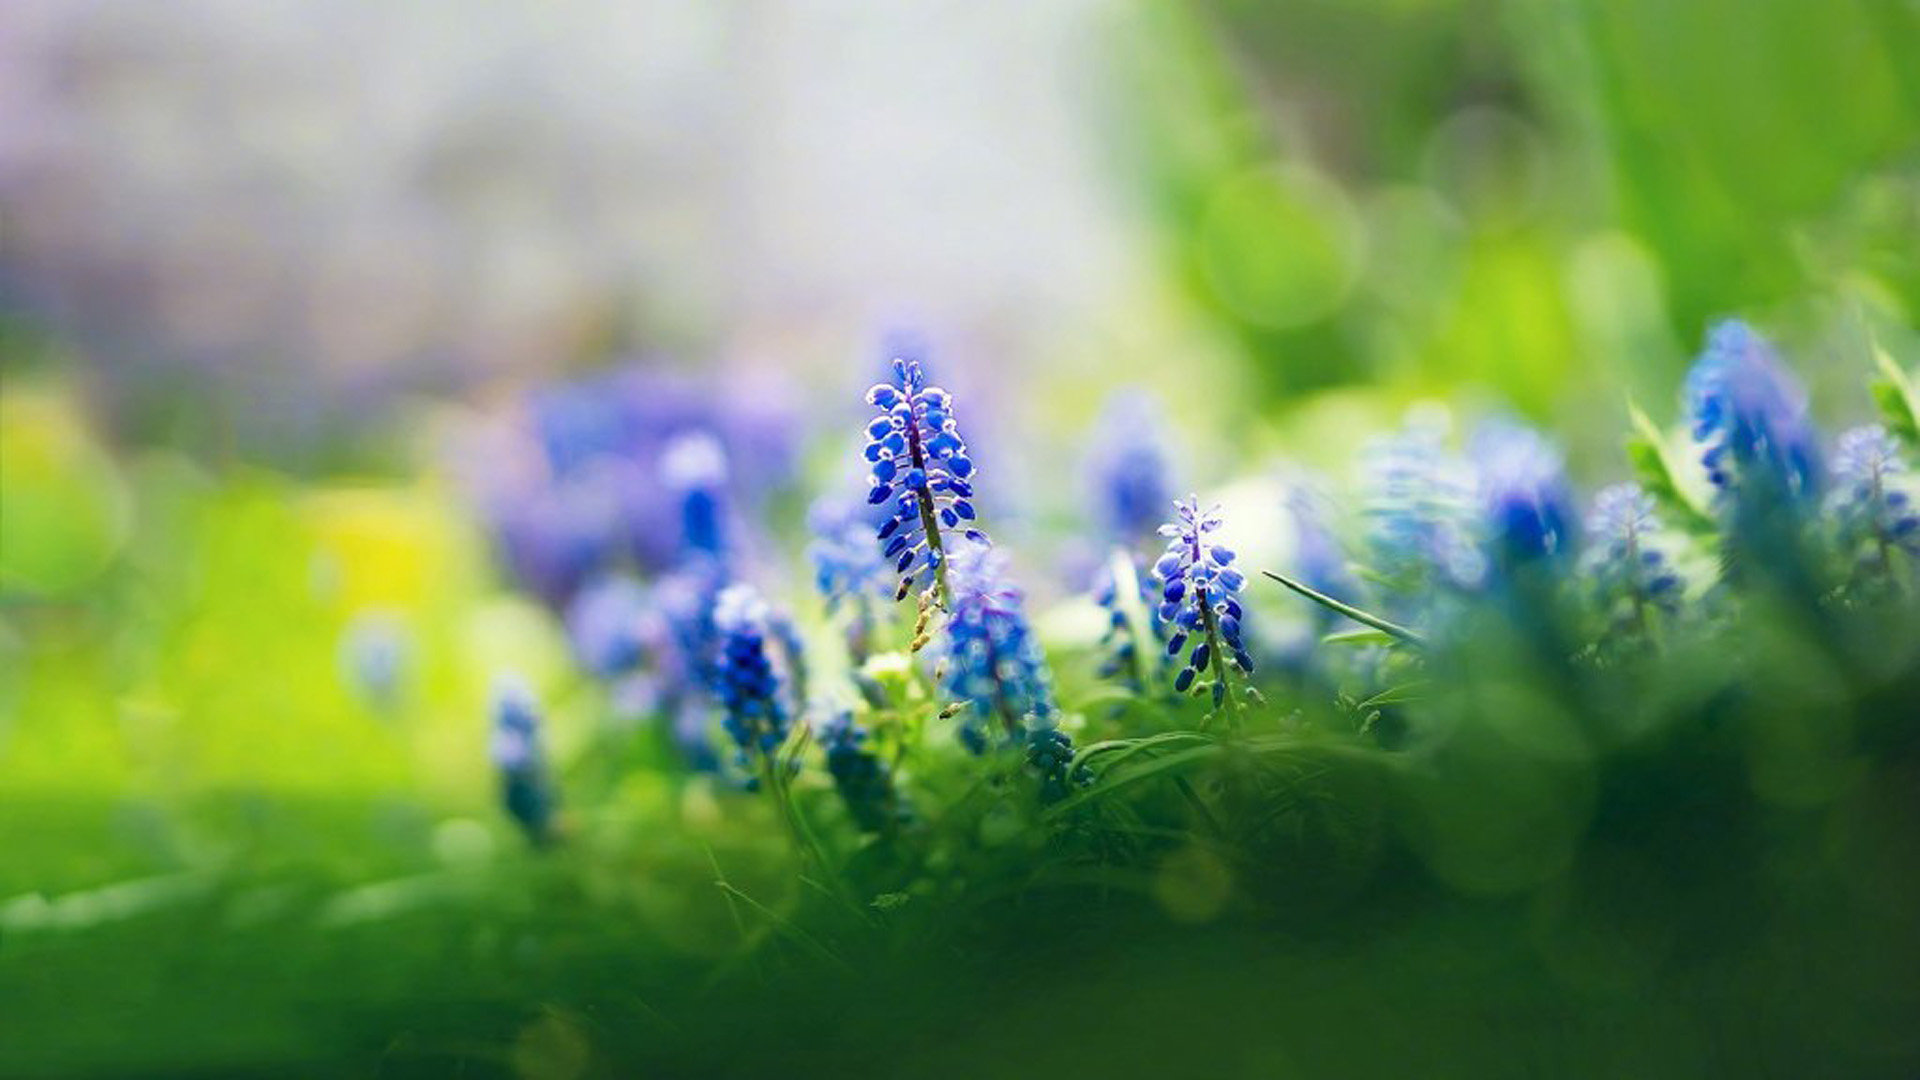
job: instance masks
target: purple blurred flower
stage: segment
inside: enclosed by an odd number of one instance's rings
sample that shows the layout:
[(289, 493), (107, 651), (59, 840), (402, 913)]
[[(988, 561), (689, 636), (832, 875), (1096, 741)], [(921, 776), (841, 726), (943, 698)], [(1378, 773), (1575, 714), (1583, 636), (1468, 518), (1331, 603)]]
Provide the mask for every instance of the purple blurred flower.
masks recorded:
[(1842, 553), (1859, 569), (1887, 570), (1892, 552), (1899, 550), (1920, 558), (1920, 506), (1916, 506), (1911, 491), (1901, 485), (1907, 468), (1896, 439), (1880, 425), (1867, 425), (1847, 430), (1838, 440), (1833, 465), (1835, 488), (1828, 503)]
[(1171, 497), (1167, 464), (1158, 433), (1159, 410), (1151, 397), (1140, 391), (1127, 391), (1112, 395), (1097, 426), (1089, 467), (1098, 520), (1111, 542), (1130, 546), (1153, 534)]
[(646, 589), (635, 579), (625, 574), (612, 574), (599, 579), (582, 589), (568, 606), (565, 619), (568, 635), (577, 659), (590, 672), (601, 679), (613, 679), (638, 667), (646, 656), (649, 607)]
[(1758, 505), (1789, 504), (1817, 496), (1822, 484), (1818, 434), (1808, 416), (1806, 393), (1778, 357), (1771, 344), (1740, 320), (1727, 320), (1712, 329), (1706, 348), (1686, 377), (1684, 396), (1693, 439), (1701, 447), (1701, 460), (1721, 499)]
[(1574, 501), (1559, 451), (1532, 429), (1508, 424), (1492, 424), (1482, 429), (1473, 442), (1472, 455), (1477, 467), (1487, 549), (1494, 564), (1509, 569), (1540, 562), (1564, 559), (1576, 545)]
[(1636, 485), (1629, 483), (1604, 488), (1595, 498), (1586, 523), (1589, 545), (1583, 564), (1598, 603), (1614, 625), (1641, 630), (1652, 612), (1677, 612), (1684, 585), (1658, 541), (1659, 526), (1653, 498)]

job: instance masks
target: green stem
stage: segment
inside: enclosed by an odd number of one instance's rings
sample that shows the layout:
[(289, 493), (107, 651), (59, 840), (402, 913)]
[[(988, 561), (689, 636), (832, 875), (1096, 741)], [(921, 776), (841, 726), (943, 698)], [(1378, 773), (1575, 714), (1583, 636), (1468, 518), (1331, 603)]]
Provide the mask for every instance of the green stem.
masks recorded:
[(838, 885), (838, 879), (828, 861), (823, 848), (792, 801), (791, 791), (775, 754), (762, 753), (760, 759), (762, 778), (778, 807), (791, 838), (805, 860), (811, 862), (824, 880)]
[[(926, 486), (916, 489), (916, 498), (919, 514), (930, 552), (937, 553), (938, 557), (934, 563), (936, 582), (940, 604), (943, 610), (952, 610), (952, 599), (947, 572), (947, 560), (937, 521), (932, 508), (932, 494)], [(920, 460), (917, 442), (913, 448), (915, 460)]]
[(1240, 723), (1243, 706), (1240, 695), (1236, 693), (1228, 674), (1228, 667), (1221, 644), (1216, 613), (1213, 609), (1208, 589), (1203, 585), (1196, 587), (1198, 605), (1201, 612), (1214, 677), (1223, 688), (1223, 702), (1231, 707), (1232, 726), (1237, 729)]

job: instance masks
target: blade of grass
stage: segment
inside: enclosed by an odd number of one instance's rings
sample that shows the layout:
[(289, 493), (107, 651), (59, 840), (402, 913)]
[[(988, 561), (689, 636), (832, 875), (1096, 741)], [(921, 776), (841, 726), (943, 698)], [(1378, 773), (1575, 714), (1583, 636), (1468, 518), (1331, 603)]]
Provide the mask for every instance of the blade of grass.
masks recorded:
[(1425, 641), (1418, 633), (1380, 617), (1339, 601), (1288, 577), (1269, 570), (1262, 570), (1263, 574), (1295, 592), (1348, 618), (1386, 634), (1413, 647), (1425, 647)]

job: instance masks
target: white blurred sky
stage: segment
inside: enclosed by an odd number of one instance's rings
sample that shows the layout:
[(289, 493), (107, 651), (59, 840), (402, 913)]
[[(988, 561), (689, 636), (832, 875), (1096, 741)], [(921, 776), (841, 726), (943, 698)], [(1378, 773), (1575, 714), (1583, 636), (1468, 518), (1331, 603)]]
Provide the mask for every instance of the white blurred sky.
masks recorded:
[(561, 368), (609, 318), (637, 324), (641, 340), (752, 353), (782, 367), (845, 351), (894, 326), (920, 324), (939, 334), (985, 335), (1010, 348), (1097, 320), (1142, 287), (1151, 253), (1129, 190), (1114, 178), (1110, 60), (1130, 21), (1110, 0), (1033, 0), (1023, 4), (606, 0), (259, 3), (255, 0), (0, 0), (0, 253), (8, 287), (59, 322), (94, 333), (103, 363), (136, 362), (144, 350), (176, 351), (219, 369), (279, 364), (310, 379), (435, 361), (496, 372)]

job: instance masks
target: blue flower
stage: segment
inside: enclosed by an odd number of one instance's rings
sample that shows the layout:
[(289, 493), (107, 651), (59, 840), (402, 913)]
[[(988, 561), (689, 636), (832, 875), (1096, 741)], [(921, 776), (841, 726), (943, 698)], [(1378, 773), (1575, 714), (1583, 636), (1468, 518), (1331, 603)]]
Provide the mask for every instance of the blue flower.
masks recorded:
[(340, 646), (341, 665), (350, 685), (370, 703), (382, 707), (392, 706), (399, 697), (409, 665), (411, 648), (406, 626), (393, 612), (367, 611), (356, 615), (345, 630)]
[(1485, 559), (1474, 537), (1474, 481), (1470, 468), (1445, 449), (1443, 424), (1415, 422), (1393, 437), (1373, 443), (1363, 454), (1366, 494), (1363, 515), (1368, 523), (1365, 538), (1370, 569), (1387, 594), (1388, 609), (1397, 615), (1419, 614), (1444, 590), (1477, 587), (1485, 577)]
[(707, 696), (714, 685), (720, 653), (720, 637), (715, 620), (716, 601), (726, 582), (724, 574), (710, 560), (692, 559), (654, 582), (651, 592), (653, 609), (661, 627), (661, 646), (656, 657), (663, 698), (672, 709), (673, 721), (669, 733), (675, 745), (695, 770), (712, 771), (719, 765), (709, 738), (707, 718), (712, 706)]
[(615, 574), (602, 577), (580, 591), (567, 608), (565, 619), (568, 635), (577, 659), (593, 675), (602, 679), (611, 679), (631, 671), (642, 663), (646, 653), (649, 610), (646, 589), (636, 580), (626, 575)]
[(847, 648), (856, 666), (864, 662), (870, 651), (876, 605), (890, 594), (893, 587), (891, 564), (882, 557), (882, 549), (874, 541), (874, 526), (869, 515), (850, 501), (828, 498), (817, 501), (809, 510), (808, 520), (813, 539), (806, 550), (814, 571), (816, 588), (824, 600), (828, 615), (845, 615)]
[(1683, 581), (1659, 541), (1660, 524), (1656, 516), (1654, 499), (1633, 483), (1610, 486), (1596, 495), (1586, 522), (1589, 548), (1583, 564), (1596, 600), (1614, 629), (1636, 632), (1644, 631), (1653, 612), (1677, 613), (1683, 592)]
[(1167, 477), (1168, 467), (1157, 436), (1155, 403), (1145, 393), (1134, 391), (1113, 396), (1098, 425), (1090, 467), (1099, 521), (1111, 542), (1130, 546), (1153, 533), (1171, 496)]
[[(664, 572), (692, 548), (716, 553), (728, 543), (727, 484), (710, 482), (715, 453), (697, 448), (701, 440), (726, 452), (718, 457), (754, 464), (731, 490), (753, 497), (791, 477), (795, 424), (785, 397), (776, 393), (716, 393), (695, 381), (629, 368), (546, 386), (530, 394), (512, 415), (473, 433), (478, 442), (455, 459), (480, 501), (498, 551), (516, 579), (556, 610), (563, 610), (576, 590), (602, 573), (629, 563), (647, 573)], [(668, 462), (682, 442), (692, 447), (690, 462)]]
[(952, 581), (953, 603), (947, 624), (942, 688), (947, 700), (963, 707), (962, 740), (977, 753), (994, 742), (1010, 742), (1021, 734), (1030, 718), (1049, 721), (1054, 711), (1051, 678), (1040, 645), (1027, 620), (1021, 592), (1003, 579), (1003, 558), (989, 549), (970, 543), (955, 553)]
[(1118, 678), (1137, 694), (1148, 693), (1168, 663), (1165, 651), (1166, 625), (1158, 616), (1158, 604), (1155, 592), (1139, 559), (1124, 550), (1116, 549), (1096, 573), (1091, 596), (1104, 612), (1107, 624), (1101, 639), (1102, 662), (1098, 672), (1100, 678)]
[(1078, 769), (1072, 767), (1074, 747), (1071, 737), (1049, 723), (1030, 725), (1027, 734), (1027, 764), (1040, 781), (1039, 799), (1044, 804), (1054, 803), (1066, 797), (1075, 788), (1092, 784), (1092, 773), (1083, 766)]
[(726, 453), (717, 438), (705, 431), (695, 431), (678, 437), (667, 445), (661, 456), (660, 470), (664, 484), (677, 500), (681, 551), (724, 560), (728, 549), (727, 541), (725, 487), (728, 474)]
[(1217, 506), (1202, 511), (1195, 496), (1174, 502), (1175, 520), (1159, 527), (1159, 534), (1169, 538), (1167, 548), (1153, 569), (1162, 586), (1159, 614), (1171, 627), (1165, 653), (1177, 657), (1197, 638), (1173, 684), (1177, 692), (1187, 693), (1200, 673), (1212, 668), (1211, 694), (1215, 710), (1227, 702), (1227, 669), (1236, 668), (1244, 675), (1251, 675), (1255, 666), (1244, 645), (1241, 626), (1244, 616), (1237, 595), (1246, 582), (1243, 574), (1232, 566), (1235, 554), (1209, 536), (1222, 525)]
[(1484, 535), (1491, 563), (1508, 569), (1565, 558), (1576, 546), (1574, 501), (1559, 451), (1532, 429), (1497, 423), (1484, 428), (1474, 440), (1473, 455), (1477, 467), (1484, 520)]
[(838, 707), (828, 709), (815, 728), (824, 752), (826, 767), (842, 800), (858, 826), (865, 832), (885, 832), (895, 827), (908, 817), (908, 811), (897, 794), (889, 766), (866, 746), (868, 735), (866, 729), (854, 720), (850, 711)]
[(1848, 429), (1838, 440), (1833, 465), (1835, 487), (1830, 498), (1830, 511), (1841, 551), (1855, 569), (1884, 573), (1890, 568), (1891, 556), (1896, 549), (1920, 558), (1920, 512), (1909, 489), (1902, 486), (1907, 467), (1894, 436), (1877, 424)]
[[(1330, 511), (1323, 496), (1305, 483), (1290, 488), (1286, 502), (1294, 533), (1294, 572), (1298, 579), (1317, 591), (1337, 599), (1350, 600), (1360, 592), (1349, 567), (1343, 546), (1328, 522)], [(1312, 606), (1315, 625), (1323, 634), (1341, 616), (1318, 604)]]
[(1684, 394), (1692, 437), (1701, 449), (1701, 460), (1720, 499), (1753, 509), (1782, 504), (1793, 504), (1818, 495), (1822, 480), (1817, 432), (1809, 419), (1805, 392), (1779, 359), (1772, 346), (1742, 321), (1728, 320), (1712, 329), (1706, 348), (1686, 378)]
[(536, 703), (524, 686), (513, 680), (503, 680), (495, 689), (493, 708), (493, 730), (490, 753), (501, 779), (502, 800), (507, 811), (535, 844), (544, 844), (553, 839), (553, 821), (558, 802), (549, 777), (541, 737), (541, 722)]
[(771, 612), (752, 586), (735, 584), (721, 591), (714, 605), (713, 622), (720, 643), (711, 686), (724, 711), (723, 725), (739, 749), (739, 763), (751, 776), (758, 766), (769, 764), (788, 735), (790, 714), (781, 677), (768, 652)]
[(892, 363), (893, 382), (873, 386), (866, 399), (880, 411), (867, 427), (864, 456), (871, 465), (869, 505), (891, 504), (891, 512), (876, 532), (884, 553), (900, 579), (894, 598), (904, 598), (924, 572), (932, 570), (944, 600), (951, 599), (944, 562), (955, 531), (980, 544), (986, 540), (970, 523), (976, 519), (971, 481), (975, 469), (954, 423), (951, 397), (943, 388), (927, 386), (918, 360), (896, 358)]

